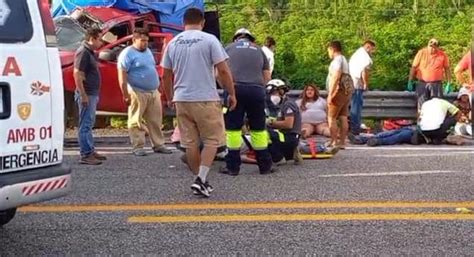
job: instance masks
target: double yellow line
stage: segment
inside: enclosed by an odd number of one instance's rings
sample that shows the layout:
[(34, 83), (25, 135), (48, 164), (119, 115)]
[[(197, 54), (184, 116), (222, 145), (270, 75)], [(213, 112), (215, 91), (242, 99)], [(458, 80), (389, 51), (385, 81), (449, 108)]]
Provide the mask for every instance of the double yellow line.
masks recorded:
[[(20, 212), (55, 212), (59, 213), (68, 212), (125, 212), (148, 211), (226, 210), (241, 210), (274, 209), (288, 210), (301, 209), (399, 209), (403, 210), (410, 209), (449, 209), (441, 213), (428, 212), (406, 213), (401, 212), (393, 213), (347, 213), (297, 214), (229, 214), (207, 215), (186, 215), (164, 216), (132, 216), (128, 218), (128, 222), (139, 223), (166, 223), (189, 222), (255, 222), (278, 221), (314, 221), (359, 220), (474, 220), (474, 214), (469, 212), (469, 208), (474, 208), (474, 201), (449, 202), (407, 201), (381, 201), (345, 202), (335, 201), (333, 202), (257, 202), (215, 203), (182, 203), (160, 204), (104, 204), (82, 205), (33, 205), (20, 208)], [(455, 212), (455, 208), (462, 208), (463, 212)]]

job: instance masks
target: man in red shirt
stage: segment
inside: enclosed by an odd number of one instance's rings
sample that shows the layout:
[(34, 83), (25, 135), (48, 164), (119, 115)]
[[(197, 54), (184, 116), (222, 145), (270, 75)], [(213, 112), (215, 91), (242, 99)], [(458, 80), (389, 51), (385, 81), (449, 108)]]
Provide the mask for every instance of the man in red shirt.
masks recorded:
[[(467, 52), (469, 53), (466, 53), (457, 65), (454, 70), (455, 75), (458, 82), (464, 87), (468, 89), (472, 92), (474, 92), (474, 86), (472, 82), (471, 67), (471, 51)], [(466, 77), (465, 72), (467, 72), (467, 76)]]
[(449, 85), (452, 77), (451, 76), (449, 65), (449, 59), (442, 49), (439, 48), (439, 41), (433, 38), (429, 42), (427, 47), (419, 50), (413, 62), (409, 76), (408, 89), (413, 88), (415, 81), (414, 82), (415, 75), (418, 80), (416, 91), (418, 105), (418, 109), (420, 109), (422, 104), (426, 101), (434, 97), (443, 98), (443, 93), (442, 82), (445, 78)]

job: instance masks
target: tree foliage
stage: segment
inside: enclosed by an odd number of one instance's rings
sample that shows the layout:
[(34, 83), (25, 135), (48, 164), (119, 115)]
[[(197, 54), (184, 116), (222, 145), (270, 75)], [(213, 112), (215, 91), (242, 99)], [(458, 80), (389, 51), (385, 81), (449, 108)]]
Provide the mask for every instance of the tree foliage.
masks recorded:
[(344, 52), (347, 58), (368, 38), (377, 42), (377, 51), (375, 55), (371, 81), (372, 88), (387, 90), (402, 90), (406, 83), (411, 62), (418, 50), (426, 45), (431, 37), (436, 37), (450, 58), (452, 69), (470, 46), (472, 35), (472, 14), (474, 10), (474, 1), (451, 0), (437, 1), (428, 0), (422, 1), (410, 0), (336, 0), (330, 1), (302, 0), (220, 0), (220, 14), (221, 30), (224, 43), (229, 43), (234, 32), (241, 27), (249, 28), (261, 44), (266, 36), (272, 36), (277, 40), (275, 77), (286, 79), (296, 88), (302, 87), (305, 82), (314, 81), (323, 88), (329, 62), (326, 47), (330, 40), (339, 40), (343, 42)]

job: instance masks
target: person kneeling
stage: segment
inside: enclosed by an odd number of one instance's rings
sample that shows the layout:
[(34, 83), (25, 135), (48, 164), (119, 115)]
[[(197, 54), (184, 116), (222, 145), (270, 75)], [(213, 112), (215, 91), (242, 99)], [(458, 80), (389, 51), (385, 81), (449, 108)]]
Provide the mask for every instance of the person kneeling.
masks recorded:
[(289, 90), (289, 88), (281, 79), (273, 79), (267, 83), (267, 93), (270, 94), (270, 99), (272, 104), (278, 107), (279, 110), (276, 117), (271, 117), (267, 119), (267, 125), (271, 143), (269, 147), (273, 162), (280, 166), (287, 162), (285, 161), (294, 160), (296, 165), (303, 161), (298, 149), (301, 127), (301, 114), (296, 103), (287, 98), (286, 94)]

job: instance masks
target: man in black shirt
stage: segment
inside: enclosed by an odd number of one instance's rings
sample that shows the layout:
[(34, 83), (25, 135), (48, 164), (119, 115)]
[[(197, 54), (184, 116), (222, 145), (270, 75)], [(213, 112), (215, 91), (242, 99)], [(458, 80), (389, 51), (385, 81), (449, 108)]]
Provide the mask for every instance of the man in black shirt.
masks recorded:
[(99, 71), (97, 58), (94, 51), (100, 47), (102, 43), (100, 37), (101, 29), (93, 28), (87, 31), (84, 41), (75, 53), (74, 66), (74, 80), (76, 85), (75, 98), (79, 108), (79, 131), (78, 135), (81, 155), (80, 160), (80, 164), (99, 165), (106, 157), (97, 153), (94, 148), (92, 129), (95, 123), (96, 109), (99, 97), (100, 85), (101, 80)]

